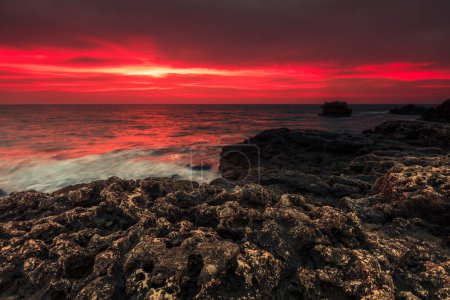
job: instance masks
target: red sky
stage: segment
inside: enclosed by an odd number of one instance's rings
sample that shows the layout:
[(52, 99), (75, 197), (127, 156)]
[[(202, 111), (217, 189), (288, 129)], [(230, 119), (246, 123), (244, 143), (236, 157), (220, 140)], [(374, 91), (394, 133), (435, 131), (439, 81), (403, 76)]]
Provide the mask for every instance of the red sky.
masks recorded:
[(156, 1), (120, 0), (100, 1), (3, 0), (0, 4), (0, 103), (318, 103), (331, 99), (342, 99), (352, 103), (438, 103), (450, 96), (450, 23), (447, 13), (450, 9), (449, 1), (434, 2), (414, 0), (406, 2), (398, 0), (369, 1), (306, 0), (302, 1), (276, 0), (196, 1), (192, 0)]

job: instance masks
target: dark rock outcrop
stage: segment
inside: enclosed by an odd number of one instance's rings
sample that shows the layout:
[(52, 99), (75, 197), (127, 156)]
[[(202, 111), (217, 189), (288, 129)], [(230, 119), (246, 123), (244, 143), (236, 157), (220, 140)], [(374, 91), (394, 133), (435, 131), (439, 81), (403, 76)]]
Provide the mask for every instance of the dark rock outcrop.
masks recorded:
[(450, 99), (448, 99), (435, 108), (427, 110), (427, 111), (422, 114), (422, 118), (423, 120), (432, 121), (445, 122), (450, 123)]
[(390, 135), (371, 133), (361, 135), (279, 129), (264, 132), (244, 143), (223, 148), (221, 167), (224, 177), (209, 184), (200, 185), (194, 182), (164, 178), (150, 178), (142, 180), (124, 180), (116, 178), (68, 187), (50, 194), (31, 191), (14, 193), (0, 199), (0, 298), (63, 299), (448, 299), (450, 295), (450, 205), (450, 157), (447, 149), (414, 145), (406, 139), (397, 142)]
[(413, 105), (404, 105), (406, 106), (397, 107), (393, 108), (388, 111), (392, 114), (403, 115), (421, 115), (428, 110), (426, 107), (419, 106)]
[(187, 164), (186, 167), (187, 168), (194, 171), (210, 170), (212, 169), (212, 165), (208, 163), (201, 164), (197, 165), (195, 165)]
[(443, 147), (447, 148), (450, 147), (450, 124), (410, 121), (393, 121), (389, 122), (386, 122), (378, 126), (372, 131), (365, 132), (370, 133), (381, 134), (392, 139), (403, 141), (413, 145), (435, 147)]
[(6, 192), (1, 189), (0, 190), (0, 197), (6, 196), (8, 194)]
[(322, 116), (333, 116), (337, 117), (341, 116), (343, 117), (347, 117), (351, 116), (352, 112), (352, 109), (348, 107), (348, 103), (341, 101), (334, 101), (330, 102), (327, 102), (321, 106), (322, 110)]
[(231, 145), (223, 148), (219, 170), (224, 178), (230, 181), (258, 182), (265, 186), (285, 192), (310, 194), (316, 197), (329, 199), (334, 198), (339, 199), (344, 196), (358, 197), (367, 193), (377, 178), (386, 172), (397, 163), (402, 163), (406, 165), (421, 164), (427, 165), (432, 163), (434, 159), (446, 155), (448, 151), (438, 147), (446, 147), (450, 136), (450, 128), (445, 124), (434, 124), (422, 122), (388, 122), (379, 126), (375, 130), (362, 135), (356, 134), (324, 132), (320, 131), (279, 129), (265, 131), (241, 144)]

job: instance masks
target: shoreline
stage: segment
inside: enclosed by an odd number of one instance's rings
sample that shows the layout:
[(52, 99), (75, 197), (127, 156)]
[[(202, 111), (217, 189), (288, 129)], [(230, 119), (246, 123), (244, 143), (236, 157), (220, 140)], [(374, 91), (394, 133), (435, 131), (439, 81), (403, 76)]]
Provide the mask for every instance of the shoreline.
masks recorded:
[(450, 216), (450, 124), (421, 121), (390, 121), (362, 134), (341, 133), (311, 130), (272, 129), (262, 132), (245, 143), (226, 146), (222, 149), (220, 168), (223, 177), (206, 184), (167, 178), (152, 178), (133, 180), (114, 178), (66, 187), (53, 193), (15, 192), (0, 200), (0, 297), (89, 298), (110, 298), (145, 297), (153, 299), (215, 298), (219, 297), (255, 299), (336, 298), (410, 299), (421, 298), (444, 299), (450, 295), (450, 227), (448, 223)]

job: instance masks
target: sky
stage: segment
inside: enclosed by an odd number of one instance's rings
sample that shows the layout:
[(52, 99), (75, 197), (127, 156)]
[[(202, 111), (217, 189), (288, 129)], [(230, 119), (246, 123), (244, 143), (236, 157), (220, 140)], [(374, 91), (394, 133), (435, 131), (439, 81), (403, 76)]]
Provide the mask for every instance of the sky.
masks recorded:
[(353, 103), (438, 103), (450, 97), (450, 0), (382, 0), (372, 1), (350, 0), (97, 0), (0, 0), (0, 104), (33, 103), (218, 103), (317, 103), (337, 99)]

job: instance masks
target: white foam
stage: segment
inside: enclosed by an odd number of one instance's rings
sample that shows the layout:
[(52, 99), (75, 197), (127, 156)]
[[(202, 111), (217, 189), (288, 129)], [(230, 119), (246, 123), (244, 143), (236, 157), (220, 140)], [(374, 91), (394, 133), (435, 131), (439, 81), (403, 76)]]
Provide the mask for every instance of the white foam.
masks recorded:
[(128, 179), (137, 179), (149, 177), (169, 177), (174, 174), (178, 174), (183, 179), (187, 179), (202, 182), (208, 182), (217, 177), (216, 173), (212, 171), (192, 171), (184, 167), (184, 164), (180, 164), (162, 161), (144, 159), (149, 156), (149, 151), (135, 150), (123, 150), (97, 155), (87, 156), (79, 158), (61, 160), (51, 159), (44, 159), (35, 157), (10, 160), (0, 160), (0, 188), (7, 192), (31, 190), (35, 190), (45, 192), (52, 192), (63, 187), (74, 184), (83, 183), (87, 183), (96, 180), (106, 179), (112, 176)]

